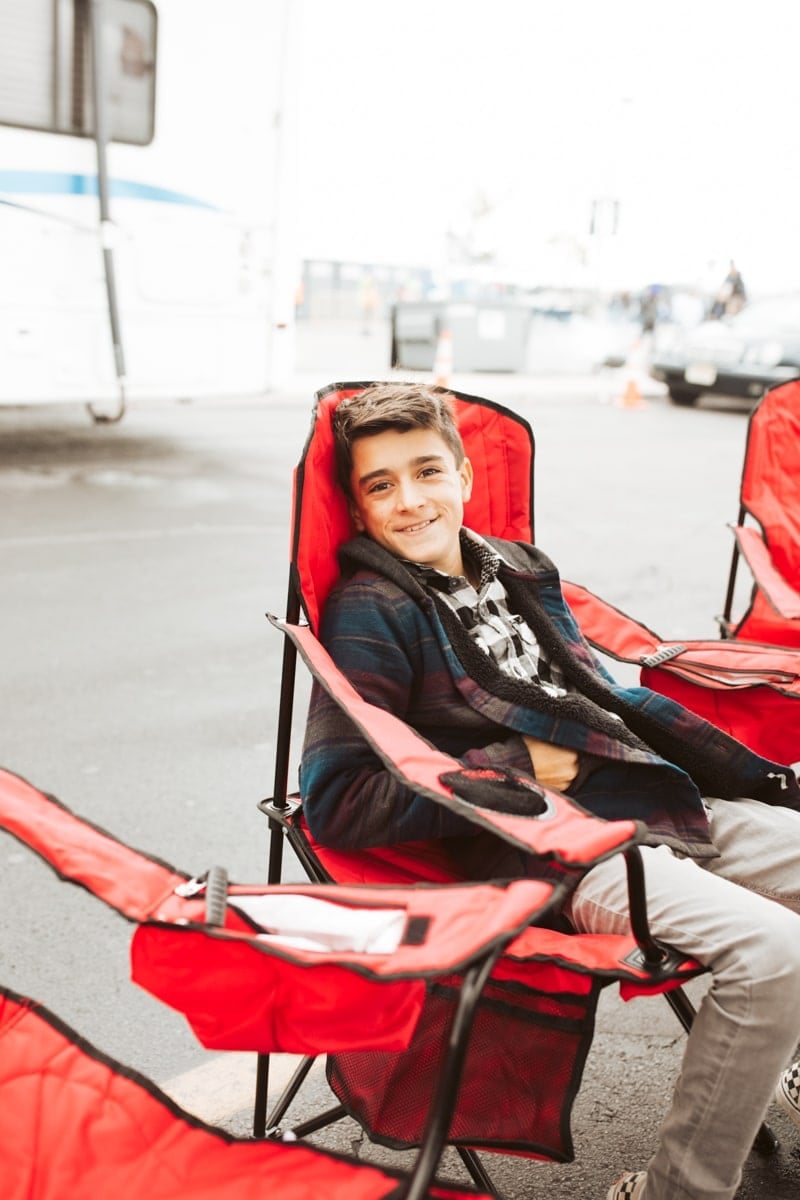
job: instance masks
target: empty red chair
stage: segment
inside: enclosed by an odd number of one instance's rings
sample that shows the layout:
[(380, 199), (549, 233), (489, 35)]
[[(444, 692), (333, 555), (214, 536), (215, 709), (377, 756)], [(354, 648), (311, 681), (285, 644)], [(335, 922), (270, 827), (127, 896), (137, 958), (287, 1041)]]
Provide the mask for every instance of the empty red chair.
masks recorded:
[[(3, 1196), (30, 1197), (59, 1200), (88, 1196), (218, 1196), (224, 1181), (239, 1196), (255, 1195), (255, 1180), (279, 1200), (306, 1200), (309, 1195), (421, 1200), (428, 1195), (450, 1122), (476, 1006), (490, 971), (505, 947), (519, 942), (531, 922), (541, 920), (556, 896), (551, 884), (532, 880), (447, 887), (345, 887), (325, 885), (229, 885), (218, 867), (196, 879), (130, 847), (83, 820), (15, 774), (0, 769), (0, 826), (39, 854), (64, 879), (82, 885), (136, 925), (131, 945), (132, 980), (185, 1015), (203, 1046), (224, 1050), (365, 1053), (373, 1066), (405, 1051), (420, 1035), (431, 986), (459, 987), (449, 1010), (447, 1046), (431, 1063), (432, 1076), (420, 1108), (420, 1154), (404, 1182), (386, 1185), (384, 1176), (331, 1167), (328, 1187), (326, 1158), (307, 1153), (288, 1160), (274, 1144), (222, 1153), (232, 1140), (199, 1133), (147, 1089), (86, 1062), (45, 1028), (20, 1042), (18, 1018), (30, 1010), (0, 1009), (0, 1155)], [(4, 1014), (11, 1032), (3, 1037)]]
[[(720, 622), (723, 637), (800, 648), (800, 379), (772, 388), (762, 397), (750, 416), (740, 487), (740, 506), (734, 533), (735, 538), (723, 613)], [(754, 579), (747, 606), (739, 616), (733, 616), (739, 559), (744, 561)]]

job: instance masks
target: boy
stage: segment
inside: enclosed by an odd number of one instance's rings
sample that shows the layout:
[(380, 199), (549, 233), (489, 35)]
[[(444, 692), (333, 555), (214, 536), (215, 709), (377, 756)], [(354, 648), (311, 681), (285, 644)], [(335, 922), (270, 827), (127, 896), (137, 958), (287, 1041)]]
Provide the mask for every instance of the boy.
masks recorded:
[[(743, 1164), (780, 1075), (781, 1103), (800, 1127), (796, 1069), (780, 1074), (800, 1038), (800, 790), (790, 769), (762, 758), (673, 702), (641, 688), (620, 689), (594, 657), (564, 603), (555, 566), (534, 546), (482, 537), (462, 526), (474, 476), (444, 396), (416, 385), (377, 385), (340, 404), (334, 419), (338, 475), (359, 534), (341, 552), (342, 578), (328, 600), (321, 640), (364, 698), (398, 715), (438, 747), (470, 765), (510, 766), (576, 798), (582, 807), (604, 818), (636, 818), (648, 827), (648, 844), (642, 847), (652, 934), (708, 966), (713, 979), (688, 1039), (683, 1069), (653, 1158), (645, 1171), (627, 1172), (609, 1190), (607, 1198), (729, 1200), (736, 1192)], [(320, 843), (347, 848), (440, 838), (468, 878), (543, 875), (549, 870), (402, 786), (385, 770), (334, 703), (314, 688), (300, 776), (306, 820)], [(563, 914), (578, 931), (622, 933), (629, 930), (624, 861), (617, 856), (587, 872), (568, 897)]]

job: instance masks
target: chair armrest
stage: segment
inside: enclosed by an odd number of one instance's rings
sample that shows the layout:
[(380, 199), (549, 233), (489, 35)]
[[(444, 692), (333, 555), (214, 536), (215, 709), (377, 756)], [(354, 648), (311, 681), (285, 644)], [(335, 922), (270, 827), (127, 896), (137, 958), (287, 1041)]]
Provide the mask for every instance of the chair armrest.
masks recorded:
[[(408, 787), (528, 853), (581, 870), (641, 841), (646, 830), (634, 820), (604, 821), (580, 810), (565, 796), (521, 775), (512, 781), (513, 773), (484, 769), (478, 773), (466, 769), (460, 761), (439, 751), (397, 716), (364, 700), (334, 663), (309, 626), (292, 624), (268, 614), (269, 622), (291, 639), (312, 674), (351, 720), (389, 772)], [(521, 800), (526, 792), (531, 797), (527, 815), (521, 815)], [(500, 811), (500, 798), (505, 790), (511, 801), (505, 811)]]
[(685, 650), (685, 645), (676, 642), (664, 641), (650, 629), (584, 587), (568, 581), (562, 581), (562, 591), (584, 637), (597, 650), (619, 661), (648, 666), (673, 658)]
[(800, 592), (793, 588), (777, 569), (761, 532), (753, 526), (740, 526), (732, 527), (739, 551), (746, 562), (757, 585), (770, 605), (779, 616), (785, 619), (800, 619)]

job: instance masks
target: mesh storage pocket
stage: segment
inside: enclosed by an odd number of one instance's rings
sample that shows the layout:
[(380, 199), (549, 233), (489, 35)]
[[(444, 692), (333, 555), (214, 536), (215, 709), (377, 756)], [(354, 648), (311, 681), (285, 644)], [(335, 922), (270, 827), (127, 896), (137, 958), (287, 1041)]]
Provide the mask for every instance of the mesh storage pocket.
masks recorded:
[[(511, 1150), (558, 1161), (571, 1161), (574, 1156), (570, 1127), (570, 1114), (592, 1037), (599, 988), (593, 985), (587, 993), (585, 976), (574, 992), (549, 993), (511, 981), (490, 980), (478, 1003), (461, 1086), (449, 1129), (448, 1142), (484, 1149)], [(440, 1068), (461, 980), (455, 976), (429, 985), (425, 1004), (411, 1044), (404, 1052), (340, 1052), (328, 1058), (328, 1079), (332, 1090), (373, 1141), (397, 1148), (419, 1145)]]

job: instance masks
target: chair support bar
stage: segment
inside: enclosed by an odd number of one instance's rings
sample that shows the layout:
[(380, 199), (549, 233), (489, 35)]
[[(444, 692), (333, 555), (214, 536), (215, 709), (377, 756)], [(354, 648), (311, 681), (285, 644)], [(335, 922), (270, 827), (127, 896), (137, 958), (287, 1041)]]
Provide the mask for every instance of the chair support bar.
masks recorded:
[(641, 856), (638, 846), (634, 846), (624, 852), (627, 869), (629, 908), (632, 931), (642, 955), (645, 967), (649, 970), (656, 971), (663, 966), (669, 955), (668, 949), (655, 940), (650, 931), (647, 915), (646, 890), (644, 872)]
[(446, 1051), (429, 1111), (420, 1152), (407, 1186), (402, 1191), (403, 1200), (425, 1200), (446, 1142), (449, 1125), (460, 1085), (470, 1033), (477, 1003), (489, 976), (502, 952), (502, 948), (497, 948), (473, 965), (465, 974), (448, 1036)]

